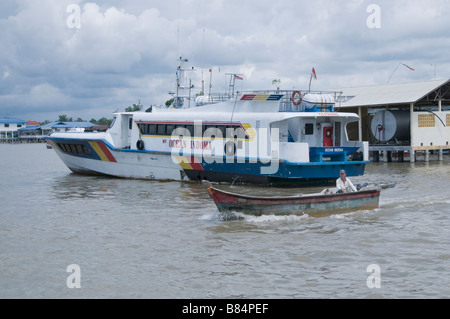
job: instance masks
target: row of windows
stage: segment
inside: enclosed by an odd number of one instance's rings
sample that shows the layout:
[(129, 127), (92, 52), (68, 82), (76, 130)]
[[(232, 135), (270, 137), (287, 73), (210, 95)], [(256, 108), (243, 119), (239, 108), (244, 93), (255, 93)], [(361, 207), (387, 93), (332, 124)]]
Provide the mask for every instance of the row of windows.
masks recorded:
[[(3, 127), (8, 128), (10, 127), (10, 124), (9, 123), (5, 123), (4, 125), (3, 123)], [(22, 124), (17, 124), (16, 126), (17, 128), (21, 128), (22, 126)]]
[(142, 135), (171, 136), (177, 128), (178, 130), (174, 133), (181, 135), (185, 133), (190, 135), (192, 137), (201, 137), (210, 136), (216, 138), (234, 137), (236, 138), (249, 139), (249, 137), (244, 130), (239, 124), (217, 125), (211, 125), (205, 124), (201, 125), (185, 124), (164, 124), (142, 123), (137, 123), (140, 131)]
[(69, 144), (59, 143), (57, 144), (61, 149), (61, 150), (67, 153), (78, 155), (83, 155), (88, 156), (92, 155), (91, 151), (90, 150), (87, 146), (80, 144)]

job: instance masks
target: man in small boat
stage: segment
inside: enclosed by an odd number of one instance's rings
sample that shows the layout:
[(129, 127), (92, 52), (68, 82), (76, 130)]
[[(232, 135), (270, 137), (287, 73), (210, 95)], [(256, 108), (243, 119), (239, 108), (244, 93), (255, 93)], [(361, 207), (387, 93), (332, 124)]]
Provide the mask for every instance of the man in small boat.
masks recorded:
[(356, 192), (357, 190), (356, 188), (351, 181), (351, 180), (346, 177), (346, 173), (345, 170), (341, 170), (340, 173), (340, 177), (337, 179), (336, 184), (337, 189), (338, 189), (337, 193), (343, 193), (352, 192)]

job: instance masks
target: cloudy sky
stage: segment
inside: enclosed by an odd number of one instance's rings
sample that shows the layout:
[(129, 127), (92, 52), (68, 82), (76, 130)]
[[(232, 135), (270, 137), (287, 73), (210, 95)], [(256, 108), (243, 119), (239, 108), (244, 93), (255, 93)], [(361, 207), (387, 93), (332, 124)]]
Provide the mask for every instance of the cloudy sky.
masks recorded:
[[(112, 118), (112, 113), (140, 101), (145, 106), (164, 104), (170, 97), (168, 92), (175, 89), (175, 74), (179, 55), (189, 59), (190, 65), (196, 68), (192, 76), (195, 86), (200, 89), (202, 77), (209, 84), (209, 67), (213, 70), (213, 91), (226, 91), (226, 73), (241, 73), (245, 76), (238, 88), (244, 90), (273, 88), (271, 80), (280, 79), (282, 89), (308, 89), (312, 67), (316, 70), (318, 79), (313, 81), (312, 89), (327, 90), (338, 87), (386, 84), (392, 75), (390, 83), (398, 83), (450, 78), (450, 20), (448, 16), (450, 4), (449, 0), (369, 0), (318, 0), (314, 1), (292, 0), (108, 0), (2, 0), (0, 6), (0, 117), (8, 116), (29, 120), (55, 120), (61, 115), (88, 120), (104, 117)], [(402, 65), (393, 73), (400, 62), (412, 67), (413, 71)]]

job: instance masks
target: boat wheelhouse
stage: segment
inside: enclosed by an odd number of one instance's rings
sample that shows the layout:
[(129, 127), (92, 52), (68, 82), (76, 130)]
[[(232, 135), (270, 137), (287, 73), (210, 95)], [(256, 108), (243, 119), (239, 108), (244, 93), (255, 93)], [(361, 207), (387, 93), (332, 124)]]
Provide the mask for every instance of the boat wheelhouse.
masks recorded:
[(363, 175), (368, 159), (368, 143), (348, 140), (347, 125), (360, 119), (357, 114), (335, 112), (334, 105), (339, 96), (339, 92), (276, 91), (239, 92), (220, 100), (209, 99), (209, 104), (204, 101), (188, 108), (153, 109), (146, 112), (130, 112), (116, 113), (111, 128), (103, 133), (54, 133), (49, 137), (49, 141), (59, 156), (72, 171), (77, 173), (98, 174), (129, 178), (182, 181), (196, 181), (207, 180), (216, 182), (261, 184), (268, 185), (318, 185), (334, 183), (341, 169), (345, 169), (348, 176)]

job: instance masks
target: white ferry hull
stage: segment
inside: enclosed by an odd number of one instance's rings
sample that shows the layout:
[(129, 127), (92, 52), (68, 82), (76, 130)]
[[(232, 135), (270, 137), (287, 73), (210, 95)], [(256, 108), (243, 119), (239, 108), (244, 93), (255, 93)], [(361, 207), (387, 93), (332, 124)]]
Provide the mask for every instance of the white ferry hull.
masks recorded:
[[(107, 142), (100, 140), (85, 140), (54, 137), (48, 140), (57, 154), (70, 170), (75, 173), (93, 175), (103, 175), (126, 178), (157, 180), (186, 181), (195, 181), (208, 180), (214, 182), (271, 185), (327, 185), (335, 182), (336, 172), (346, 168), (348, 176), (354, 176), (363, 175), (366, 162), (362, 161), (325, 162), (319, 163), (290, 163), (282, 160), (276, 163), (276, 170), (268, 174), (261, 174), (262, 169), (268, 169), (274, 163), (248, 162), (240, 162), (236, 157), (232, 163), (225, 162), (221, 163), (209, 163), (201, 158), (193, 156), (181, 156), (177, 161), (171, 154), (148, 151), (128, 150), (120, 150), (112, 148)], [(72, 152), (67, 152), (67, 145), (81, 145), (70, 150), (78, 152), (84, 147), (87, 154), (76, 154)]]

